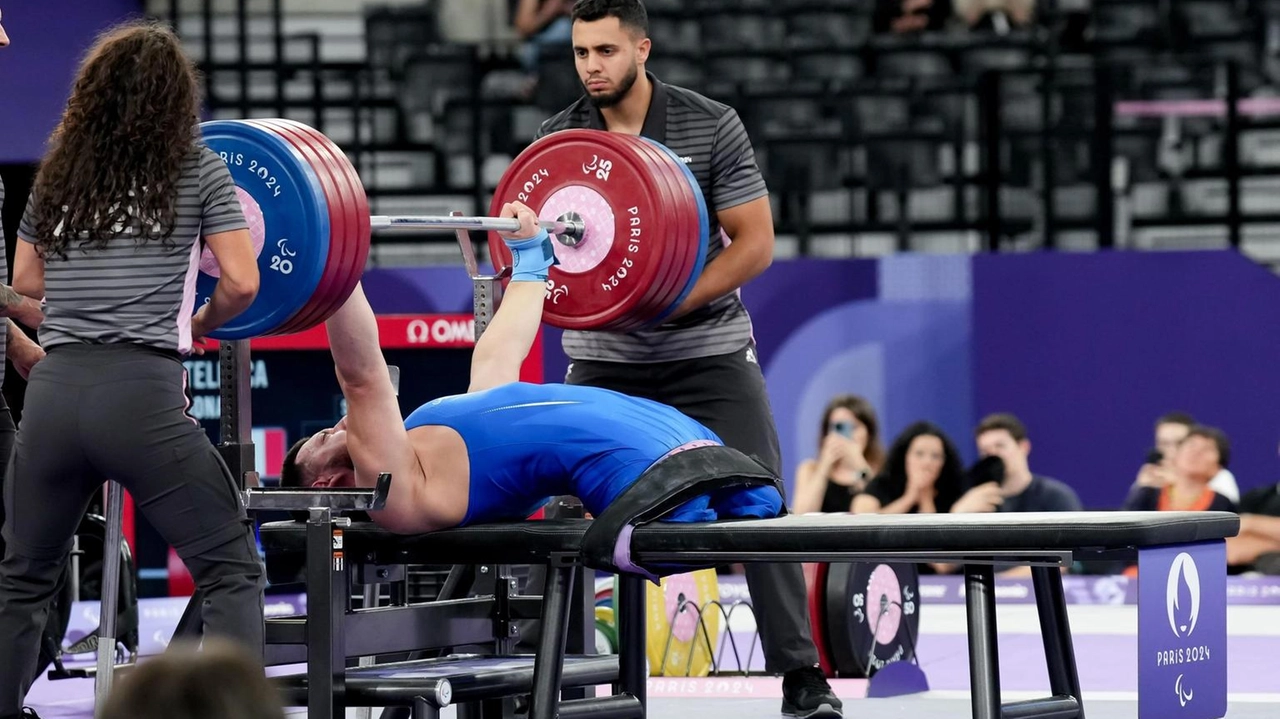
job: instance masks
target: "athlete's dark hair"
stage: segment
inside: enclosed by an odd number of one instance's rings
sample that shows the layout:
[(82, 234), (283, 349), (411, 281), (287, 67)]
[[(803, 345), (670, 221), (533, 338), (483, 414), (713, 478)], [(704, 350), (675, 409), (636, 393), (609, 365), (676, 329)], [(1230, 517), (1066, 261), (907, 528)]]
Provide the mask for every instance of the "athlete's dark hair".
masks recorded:
[(200, 97), (198, 72), (171, 29), (152, 21), (135, 21), (113, 27), (102, 34), (87, 53), (78, 70), (65, 111), (50, 138), (48, 151), (35, 181), (35, 230), (38, 247), (43, 255), (64, 257), (73, 239), (82, 247), (102, 247), (123, 234), (138, 242), (169, 239), (175, 224), (178, 181), (198, 139)]
[(608, 17), (616, 17), (621, 25), (644, 37), (649, 33), (647, 11), (641, 0), (580, 0), (574, 5), (571, 16), (573, 21), (593, 22)]
[(301, 448), (310, 439), (311, 434), (303, 437), (293, 444), (284, 459), (281, 471), (280, 487), (304, 488), (309, 486), (309, 481), (302, 469), (297, 462), (297, 456)]

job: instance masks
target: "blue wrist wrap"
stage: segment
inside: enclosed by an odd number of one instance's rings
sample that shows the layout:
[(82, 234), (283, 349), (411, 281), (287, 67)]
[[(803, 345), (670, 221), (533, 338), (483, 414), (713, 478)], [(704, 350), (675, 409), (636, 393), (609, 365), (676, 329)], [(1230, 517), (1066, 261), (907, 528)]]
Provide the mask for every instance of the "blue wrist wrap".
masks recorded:
[(548, 277), (548, 271), (551, 266), (557, 263), (552, 242), (547, 231), (543, 229), (539, 234), (531, 238), (505, 241), (513, 256), (512, 281), (532, 281), (545, 282)]

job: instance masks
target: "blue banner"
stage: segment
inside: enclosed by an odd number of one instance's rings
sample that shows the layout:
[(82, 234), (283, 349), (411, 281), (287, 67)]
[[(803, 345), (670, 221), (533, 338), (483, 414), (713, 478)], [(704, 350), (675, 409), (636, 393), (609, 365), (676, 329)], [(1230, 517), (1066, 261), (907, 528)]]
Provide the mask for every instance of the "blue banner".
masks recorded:
[(1226, 562), (1224, 541), (1141, 550), (1139, 554), (1139, 616), (1138, 639), (1139, 719), (1220, 719), (1227, 712)]

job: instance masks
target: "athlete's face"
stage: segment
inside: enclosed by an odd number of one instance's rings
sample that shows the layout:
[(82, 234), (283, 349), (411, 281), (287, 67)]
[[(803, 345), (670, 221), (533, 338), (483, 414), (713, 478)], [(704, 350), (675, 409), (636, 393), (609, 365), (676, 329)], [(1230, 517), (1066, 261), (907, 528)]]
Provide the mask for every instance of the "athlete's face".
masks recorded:
[(0, 47), (5, 47), (9, 45), (10, 41), (3, 25), (3, 9), (0, 7)]
[(355, 487), (355, 478), (347, 443), (347, 433), (345, 429), (331, 428), (317, 433), (310, 438), (298, 452), (297, 461), (306, 476), (314, 478), (310, 486), (316, 487)]

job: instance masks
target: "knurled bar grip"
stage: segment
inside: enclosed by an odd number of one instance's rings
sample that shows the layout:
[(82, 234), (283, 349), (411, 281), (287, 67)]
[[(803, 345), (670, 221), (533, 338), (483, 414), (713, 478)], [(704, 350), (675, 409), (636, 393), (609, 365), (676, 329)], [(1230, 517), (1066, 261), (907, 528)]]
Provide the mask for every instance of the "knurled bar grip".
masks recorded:
[[(371, 216), (371, 226), (373, 230), (388, 229), (431, 230), (447, 231), (452, 230), (467, 230), (509, 232), (518, 231), (521, 226), (519, 220), (514, 218), (443, 216)], [(585, 225), (582, 221), (562, 220), (541, 220), (538, 225), (554, 235), (581, 238), (585, 230)]]

